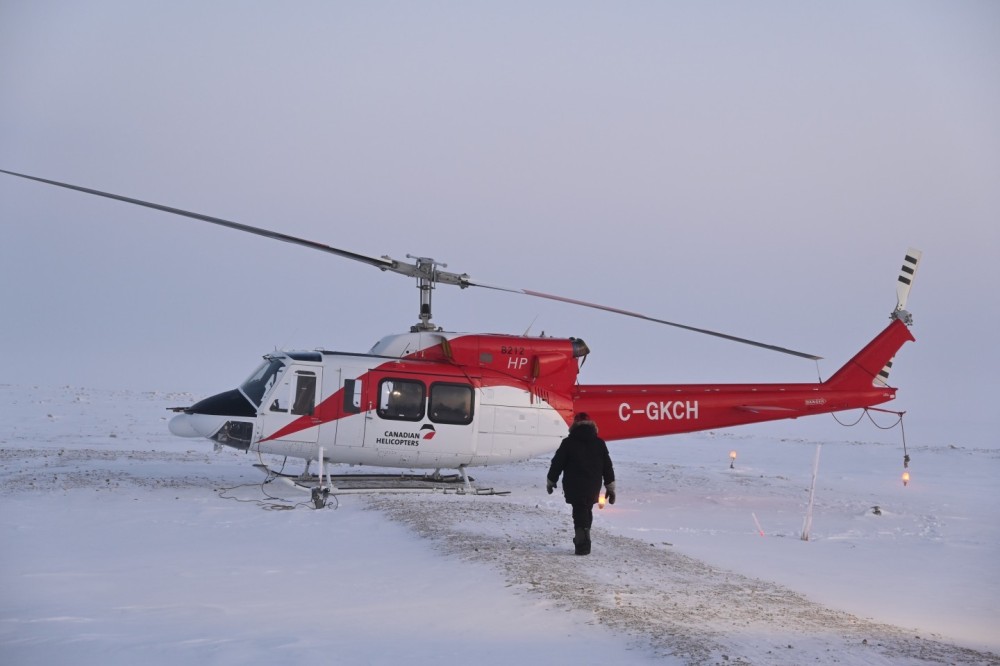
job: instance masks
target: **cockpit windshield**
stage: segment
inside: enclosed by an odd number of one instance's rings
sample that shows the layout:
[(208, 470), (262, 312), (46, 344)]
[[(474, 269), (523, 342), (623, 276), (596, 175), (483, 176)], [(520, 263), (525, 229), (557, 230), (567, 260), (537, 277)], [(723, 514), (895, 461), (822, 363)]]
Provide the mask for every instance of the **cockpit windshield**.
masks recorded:
[(240, 390), (255, 406), (259, 407), (264, 396), (274, 385), (284, 365), (282, 359), (269, 356), (265, 356), (265, 360), (245, 382), (240, 386)]

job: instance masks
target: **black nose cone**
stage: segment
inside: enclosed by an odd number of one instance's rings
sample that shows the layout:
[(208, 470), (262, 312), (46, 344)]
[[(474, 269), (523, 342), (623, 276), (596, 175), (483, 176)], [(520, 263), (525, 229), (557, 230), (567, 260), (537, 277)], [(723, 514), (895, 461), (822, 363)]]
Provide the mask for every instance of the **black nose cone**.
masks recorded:
[(247, 417), (252, 418), (256, 416), (256, 408), (236, 388), (204, 399), (185, 409), (185, 413), (239, 417)]

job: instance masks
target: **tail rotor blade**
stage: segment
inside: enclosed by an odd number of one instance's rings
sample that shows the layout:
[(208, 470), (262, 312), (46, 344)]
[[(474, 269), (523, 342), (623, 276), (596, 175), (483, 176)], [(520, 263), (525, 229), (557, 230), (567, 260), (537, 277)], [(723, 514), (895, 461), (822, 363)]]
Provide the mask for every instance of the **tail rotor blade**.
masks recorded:
[(916, 272), (917, 268), (922, 256), (922, 251), (914, 248), (909, 248), (907, 252), (898, 277), (897, 284), (897, 311), (905, 310), (908, 297)]

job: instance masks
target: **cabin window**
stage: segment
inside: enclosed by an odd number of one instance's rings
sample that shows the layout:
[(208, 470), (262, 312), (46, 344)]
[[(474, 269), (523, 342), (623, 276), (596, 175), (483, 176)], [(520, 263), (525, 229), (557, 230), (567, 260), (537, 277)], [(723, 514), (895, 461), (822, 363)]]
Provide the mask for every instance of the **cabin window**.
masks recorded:
[(436, 383), (431, 385), (430, 394), (430, 418), (433, 422), (447, 424), (467, 425), (472, 422), (473, 410), (473, 390), (471, 386), (459, 384)]
[(312, 415), (314, 412), (316, 399), (317, 377), (315, 372), (307, 371), (296, 371), (296, 382), (292, 406), (291, 413), (295, 415)]
[(425, 411), (425, 388), (422, 382), (412, 380), (396, 379), (385, 379), (380, 382), (379, 394), (378, 415), (383, 419), (418, 421), (423, 418)]

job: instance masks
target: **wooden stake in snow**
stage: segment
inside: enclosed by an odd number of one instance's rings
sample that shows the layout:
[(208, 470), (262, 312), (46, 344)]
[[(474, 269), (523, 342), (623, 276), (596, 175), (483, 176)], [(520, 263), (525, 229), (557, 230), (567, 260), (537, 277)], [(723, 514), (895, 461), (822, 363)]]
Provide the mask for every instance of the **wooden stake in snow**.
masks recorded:
[(805, 541), (809, 540), (811, 528), (815, 493), (815, 487), (818, 474), (819, 459), (820, 459), (821, 444), (817, 444), (814, 462), (809, 496), (809, 500), (804, 522), (801, 539)]

